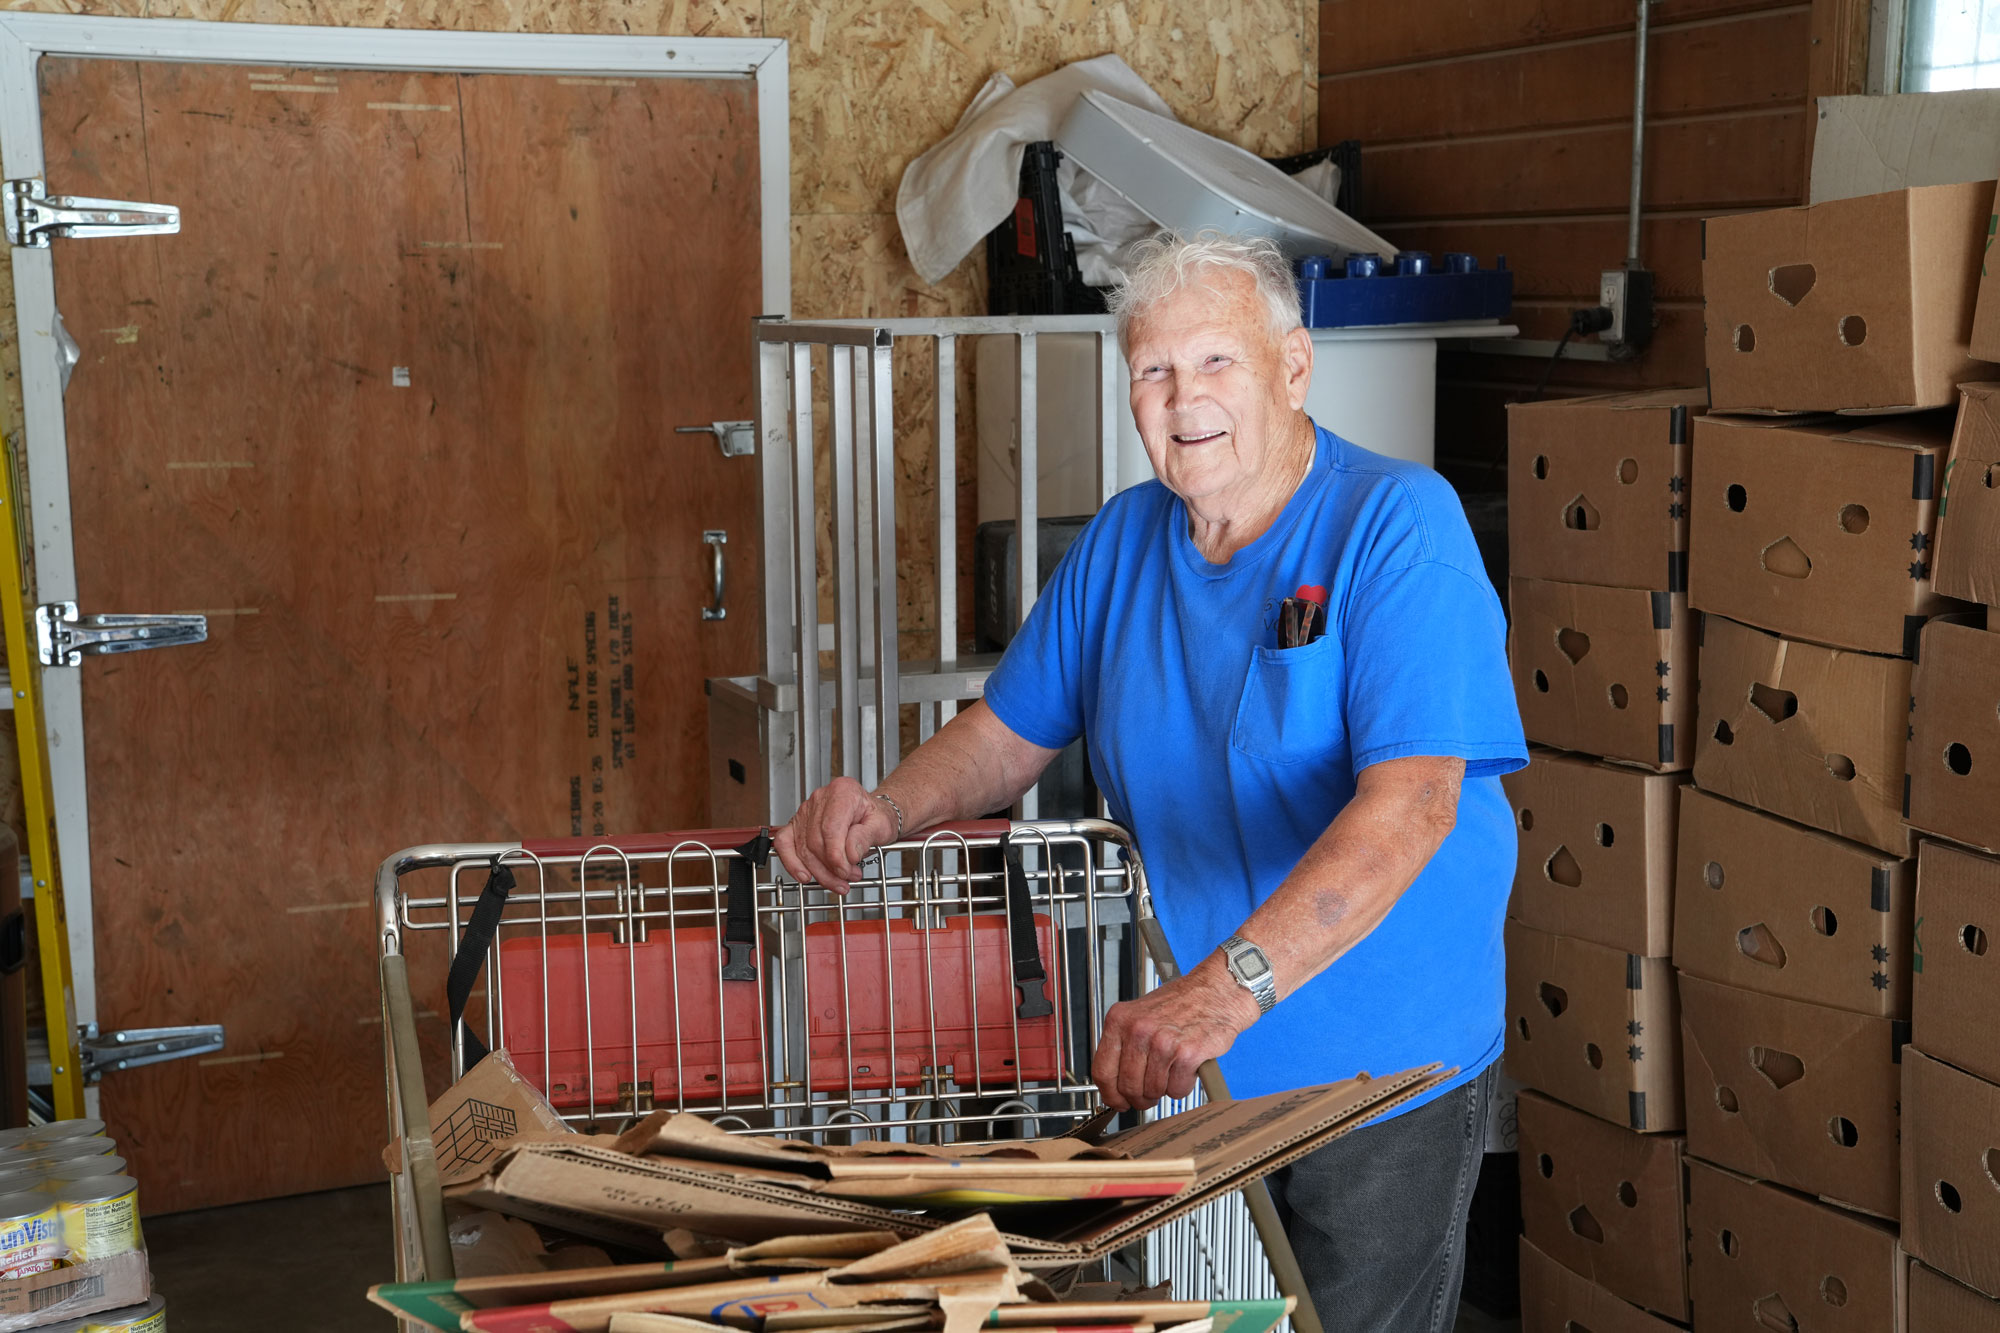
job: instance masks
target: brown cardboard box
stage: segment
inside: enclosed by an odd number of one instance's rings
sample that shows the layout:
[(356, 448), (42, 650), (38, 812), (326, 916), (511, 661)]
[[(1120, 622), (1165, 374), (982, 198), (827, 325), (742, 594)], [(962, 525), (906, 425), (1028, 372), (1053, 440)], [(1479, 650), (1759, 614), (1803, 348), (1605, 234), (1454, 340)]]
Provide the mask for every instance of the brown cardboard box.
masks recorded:
[(1671, 948), (1675, 803), (1681, 775), (1657, 774), (1538, 747), (1531, 752), (1529, 765), (1503, 778), (1519, 826), (1518, 861), (1509, 914), (1532, 928), (1646, 956), (1665, 956)]
[(1701, 467), (1691, 491), (1692, 518), (1689, 605), (1794, 638), (1891, 655), (1912, 655), (1923, 617), (1962, 608), (1933, 589), (1930, 552), (1936, 529), (1938, 478), (1950, 447), (1951, 419), (1941, 414), (1870, 422), (1708, 416), (1695, 424), (1694, 449)]
[[(755, 1168), (617, 1151), (610, 1140), (570, 1136), (516, 1144), (503, 1150), (478, 1178), (453, 1184), (446, 1197), (646, 1252), (659, 1252), (661, 1232), (674, 1227), (741, 1242), (825, 1232), (872, 1230), (913, 1237), (940, 1227), (939, 1217), (807, 1191)], [(1107, 1254), (1195, 1208), (1261, 1177), (1439, 1084), (1452, 1073), (1435, 1065), (1380, 1078), (1366, 1077), (1244, 1100), (1210, 1103), (1134, 1127), (1105, 1143), (1133, 1160), (1194, 1158), (1195, 1183), (1172, 1197), (1098, 1207), (1081, 1220), (1070, 1208), (1008, 1216), (1007, 1242), (1021, 1264), (1046, 1266), (1078, 1263)]]
[(1819, 1203), (1698, 1161), (1689, 1161), (1690, 1288), (1703, 1333), (1770, 1333), (1774, 1330), (1795, 1330), (1799, 1333), (1894, 1333), (1902, 1328), (1906, 1261), (1898, 1248), (1896, 1229), (1872, 1219)]
[(1834, 649), (1778, 637), (1718, 616), (1706, 616), (1702, 629), (1700, 711), (1694, 778), (1701, 788), (1790, 819), (1908, 858), (1915, 841), (1902, 819), (1904, 766), (1912, 665), (1908, 660)]
[(1637, 1134), (1528, 1090), (1521, 1093), (1517, 1102), (1524, 1228), (1527, 1238), (1548, 1255), (1619, 1298), (1676, 1319), (1688, 1319), (1686, 1276), (1683, 1141), (1679, 1136)]
[(1510, 658), (1524, 729), (1529, 740), (1658, 769), (1685, 769), (1693, 759), (1694, 636), (1684, 595), (1515, 578), (1510, 580)]
[(1903, 1063), (1903, 1219), (1905, 1248), (1931, 1266), (1992, 1296), (2000, 1296), (2000, 1088), (1911, 1047)]
[(1913, 827), (1991, 851), (2000, 851), (2000, 632), (1989, 632), (1962, 618), (1933, 620), (1923, 630), (1922, 651), (1913, 675), (1913, 703), (1907, 755), (1906, 817)]
[(143, 1303), (150, 1299), (152, 1292), (148, 1259), (144, 1249), (18, 1278), (0, 1279), (0, 1329), (28, 1328)]
[(1507, 988), (1506, 1070), (1509, 1076), (1613, 1123), (1649, 1133), (1676, 1131), (1682, 1124), (1677, 1008), (1672, 970), (1668, 959), (1643, 957), (1535, 930), (1510, 919), (1505, 925)]
[(1902, 1149), (1904, 1247), (1933, 1267), (1992, 1296), (2000, 1296), (2000, 1187), (1994, 1180), (2000, 1169), (2000, 1088), (1912, 1047), (1904, 1058), (1902, 1086), (1904, 1125)]
[(1688, 1151), (1694, 1156), (1891, 1219), (1897, 1214), (1898, 1057), (1908, 1029), (1901, 1022), (1795, 1002), (1683, 976), (1680, 981), (1686, 1073)]
[(2000, 382), (1962, 385), (1960, 409), (1940, 488), (1937, 547), (1933, 563), (1936, 588), (1942, 594), (1990, 605), (2000, 604)]
[(1683, 974), (1800, 1001), (1893, 1018), (1909, 1016), (1915, 863), (1735, 803), (1688, 786), (1682, 791), (1673, 958)]
[(1585, 1279), (1540, 1251), (1525, 1235), (1520, 1241), (1520, 1277), (1521, 1333), (1629, 1333), (1681, 1333), (1681, 1326), (1638, 1309)]
[(2000, 197), (1996, 197), (1995, 205), (1988, 218), (1982, 254), (1982, 265), (1970, 349), (1974, 357), (1990, 362), (2000, 362), (2000, 257), (1992, 253), (1996, 235), (2000, 235)]
[(1919, 850), (1917, 878), (1912, 1040), (1919, 1049), (1993, 1082), (2000, 1082), (2000, 862), (1944, 843), (1925, 841)]
[(1908, 1280), (1908, 1315), (1906, 1326), (1908, 1333), (2000, 1333), (2000, 1304), (1919, 1263), (1911, 1265)]
[(1991, 181), (1897, 191), (1787, 209), (1712, 218), (1704, 223), (1703, 287), (1706, 306), (1706, 356), (1714, 412), (1905, 411), (1953, 404), (1958, 382), (1979, 377), (1969, 347), (1980, 260), (1995, 189)]
[(1705, 389), (1669, 389), (1508, 404), (1508, 484), (1509, 568), (1512, 576), (1674, 592), (1686, 591), (1689, 418), (1706, 410)]

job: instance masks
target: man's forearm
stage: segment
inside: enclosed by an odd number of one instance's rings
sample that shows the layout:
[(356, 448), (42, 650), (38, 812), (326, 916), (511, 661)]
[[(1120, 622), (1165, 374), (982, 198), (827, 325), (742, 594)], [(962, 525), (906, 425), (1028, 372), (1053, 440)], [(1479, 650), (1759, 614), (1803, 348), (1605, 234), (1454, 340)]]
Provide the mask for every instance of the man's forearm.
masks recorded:
[[(1433, 766), (1430, 770), (1411, 769), (1359, 792), (1316, 841), (1282, 885), (1245, 922), (1240, 933), (1263, 950), (1271, 962), (1280, 1000), (1300, 987), (1374, 931), (1430, 859), (1454, 826), (1462, 767)], [(1220, 966), (1220, 955), (1211, 955), (1203, 965)]]
[(1010, 806), (1036, 782), (1057, 751), (1029, 744), (1007, 729), (982, 701), (964, 710), (894, 769), (877, 789), (901, 807), (906, 833), (949, 821), (967, 819)]

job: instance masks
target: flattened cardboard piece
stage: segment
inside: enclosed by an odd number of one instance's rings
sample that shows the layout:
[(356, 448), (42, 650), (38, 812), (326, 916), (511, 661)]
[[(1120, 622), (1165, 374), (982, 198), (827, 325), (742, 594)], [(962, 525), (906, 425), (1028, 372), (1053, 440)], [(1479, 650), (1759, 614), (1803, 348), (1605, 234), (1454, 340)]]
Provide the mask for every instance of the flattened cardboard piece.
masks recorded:
[(1994, 210), (1989, 216), (1970, 349), (1974, 357), (1987, 362), (2000, 362), (2000, 263), (1996, 263), (1991, 251), (1995, 237), (2000, 235), (2000, 195), (1996, 195)]
[(1537, 1249), (1527, 1236), (1520, 1240), (1520, 1277), (1521, 1333), (1574, 1333), (1587, 1329), (1591, 1333), (1683, 1333), (1683, 1326), (1643, 1311), (1584, 1278)]
[(1940, 480), (1950, 446), (1951, 420), (1947, 413), (1876, 421), (1705, 417), (1696, 423), (1693, 448), (1701, 466), (1691, 492), (1690, 606), (1794, 638), (1888, 655), (1908, 655), (1914, 648), (1908, 628), (1912, 619), (1965, 608), (1934, 588), (1932, 567)]
[(2000, 633), (1977, 627), (1972, 619), (1954, 618), (1931, 621), (1923, 630), (1922, 652), (1913, 675), (1913, 699), (1907, 755), (1908, 781), (1906, 815), (1910, 826), (1989, 851), (2000, 851)]
[(1532, 928), (1646, 956), (1665, 956), (1671, 949), (1676, 797), (1683, 775), (1646, 772), (1538, 747), (1531, 752), (1529, 766), (1503, 777), (1519, 830), (1517, 870), (1508, 914)]
[(1683, 1179), (1683, 1140), (1677, 1136), (1637, 1134), (1527, 1090), (1517, 1099), (1524, 1235), (1545, 1253), (1618, 1298), (1681, 1321), (1689, 1317), (1685, 1250), (1686, 1220)]
[(1670, 592), (1686, 591), (1688, 457), (1691, 419), (1706, 411), (1706, 389), (1690, 388), (1513, 403), (1508, 405), (1508, 484), (1509, 570), (1514, 576)]
[(1918, 855), (1911, 1040), (1921, 1050), (1990, 1082), (2000, 1082), (2000, 858), (1984, 856), (1943, 843), (1925, 840)]
[(1517, 578), (1510, 579), (1510, 661), (1525, 733), (1532, 741), (1661, 770), (1685, 769), (1693, 761), (1694, 745), (1688, 729), (1694, 718), (1694, 635), (1684, 595)]
[(1970, 89), (1933, 92), (1819, 97), (1819, 119), (1814, 134), (1808, 203), (1913, 187), (1989, 180), (2000, 174), (2000, 144), (1991, 131), (2000, 116), (2000, 89)]
[(1789, 640), (1716, 616), (1706, 616), (1702, 633), (1700, 708), (1693, 778), (1702, 788), (1745, 804), (1906, 858), (1914, 854), (1914, 838), (1903, 821), (1903, 783), (1912, 662)]
[[(574, 1132), (537, 1088), (520, 1076), (506, 1050), (495, 1049), (430, 1104), (429, 1113), (440, 1181), (447, 1185), (479, 1177), (504, 1145), (518, 1139), (574, 1137)], [(400, 1140), (383, 1149), (383, 1163), (393, 1175), (403, 1170)]]
[[(748, 1168), (618, 1152), (607, 1146), (571, 1140), (521, 1143), (504, 1152), (482, 1178), (450, 1187), (447, 1197), (641, 1250), (659, 1251), (661, 1234), (672, 1229), (749, 1241), (801, 1234), (877, 1229), (914, 1237), (941, 1225), (934, 1217), (806, 1192), (795, 1185), (731, 1173)], [(1207, 1104), (1139, 1126), (1113, 1141), (1131, 1158), (1192, 1156), (1197, 1170), (1194, 1184), (1166, 1200), (1088, 1204), (1057, 1210), (1050, 1234), (1023, 1234), (1021, 1222), (1006, 1237), (1020, 1263), (1065, 1264), (1100, 1257), (1216, 1197), (1234, 1191), (1448, 1079), (1455, 1072), (1433, 1065), (1382, 1078), (1366, 1077), (1242, 1101)]]
[(1214, 1333), (1267, 1333), (1296, 1308), (1294, 1297), (1236, 1301), (1178, 1301), (1142, 1298), (1096, 1302), (1064, 1301), (1052, 1309), (1048, 1304), (1004, 1305), (995, 1310), (990, 1323), (998, 1327), (1020, 1329), (1049, 1322), (1051, 1313), (1057, 1314), (1062, 1327), (1122, 1325), (1138, 1320), (1162, 1328), (1209, 1322)]
[(781, 1238), (766, 1244), (742, 1247), (715, 1258), (494, 1275), (443, 1280), (376, 1284), (368, 1291), (369, 1300), (399, 1315), (442, 1329), (457, 1330), (461, 1314), (470, 1311), (707, 1283), (753, 1274), (824, 1271), (899, 1243), (904, 1237), (886, 1232), (855, 1232), (844, 1234)]
[(1647, 958), (1532, 929), (1510, 919), (1504, 926), (1507, 971), (1505, 1065), (1508, 1076), (1610, 1122), (1645, 1133), (1674, 1132), (1682, 1127), (1678, 1011), (1672, 967), (1666, 958)]
[(1796, 1328), (1799, 1333), (1895, 1333), (1903, 1328), (1905, 1258), (1898, 1249), (1896, 1229), (1877, 1220), (1820, 1203), (1696, 1160), (1689, 1160), (1691, 1293), (1705, 1333), (1761, 1333)]
[(988, 1144), (916, 1145), (874, 1141), (843, 1147), (733, 1135), (692, 1114), (656, 1112), (618, 1138), (619, 1151), (777, 1170), (776, 1178), (794, 1180), (801, 1188), (838, 1197), (940, 1206), (989, 1206), (1070, 1201), (1171, 1197), (1194, 1180), (1194, 1164), (1190, 1158), (1131, 1160), (1115, 1146), (1094, 1144), (1075, 1137)]
[(1912, 1048), (1906, 1055), (1902, 1069), (1903, 1141), (1903, 1241), (1906, 1249), (1933, 1267), (1993, 1297), (2000, 1297), (2000, 1088)]
[(1908, 1279), (1908, 1333), (2000, 1333), (2000, 1304), (1920, 1263), (1911, 1264)]
[[(1961, 385), (1961, 402), (1949, 456), (1940, 481), (1939, 516), (1934, 578), (1939, 593), (1989, 605), (2000, 604), (2000, 383), (1987, 382)], [(2000, 280), (1988, 280), (1997, 293), (1988, 303), (1994, 308), (1993, 323), (2000, 326)], [(1994, 354), (2000, 358), (2000, 328), (1996, 326)]]
[(1899, 1057), (1908, 1027), (1892, 1020), (1791, 1001), (1683, 976), (1680, 983), (1687, 1089), (1688, 1153), (1719, 1165), (1893, 1220), (1898, 1210)]
[(1673, 961), (1683, 974), (1790, 999), (1891, 1018), (1909, 1017), (1916, 863), (1746, 807), (1689, 786), (1681, 792)]
[(147, 1252), (140, 1250), (18, 1278), (0, 1279), (0, 1329), (25, 1328), (148, 1302), (152, 1294)]
[(1716, 412), (1895, 412), (1947, 406), (1956, 401), (1955, 384), (1980, 376), (1968, 347), (1994, 185), (1989, 181), (1903, 190), (1792, 208), (1711, 218), (1704, 223), (1703, 287), (1711, 409)]

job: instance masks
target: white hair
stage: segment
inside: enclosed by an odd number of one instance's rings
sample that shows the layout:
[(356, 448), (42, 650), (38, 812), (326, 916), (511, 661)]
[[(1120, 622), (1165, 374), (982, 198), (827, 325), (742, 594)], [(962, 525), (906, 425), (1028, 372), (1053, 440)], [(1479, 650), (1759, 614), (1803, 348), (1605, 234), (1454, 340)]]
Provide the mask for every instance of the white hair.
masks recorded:
[(1252, 279), (1257, 294), (1267, 309), (1272, 337), (1281, 338), (1301, 325), (1299, 292), (1292, 268), (1275, 242), (1269, 238), (1232, 236), (1213, 228), (1205, 228), (1191, 237), (1170, 230), (1136, 242), (1125, 251), (1126, 274), (1107, 296), (1107, 309), (1115, 317), (1120, 345), (1124, 347), (1132, 320), (1172, 294), (1196, 283), (1198, 274), (1216, 270), (1243, 273)]

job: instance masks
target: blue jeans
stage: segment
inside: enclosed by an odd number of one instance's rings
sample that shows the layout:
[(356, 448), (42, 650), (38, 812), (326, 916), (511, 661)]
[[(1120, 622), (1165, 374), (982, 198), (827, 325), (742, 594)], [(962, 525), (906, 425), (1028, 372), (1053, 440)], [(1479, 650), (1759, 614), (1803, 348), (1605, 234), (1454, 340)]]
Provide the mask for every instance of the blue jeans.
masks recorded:
[(1487, 1109), (1496, 1081), (1496, 1064), (1466, 1084), (1414, 1110), (1339, 1138), (1268, 1177), (1271, 1192), (1306, 1280), (1325, 1333), (1447, 1333), (1455, 1324), (1464, 1269), (1467, 1216), (1483, 1157)]

